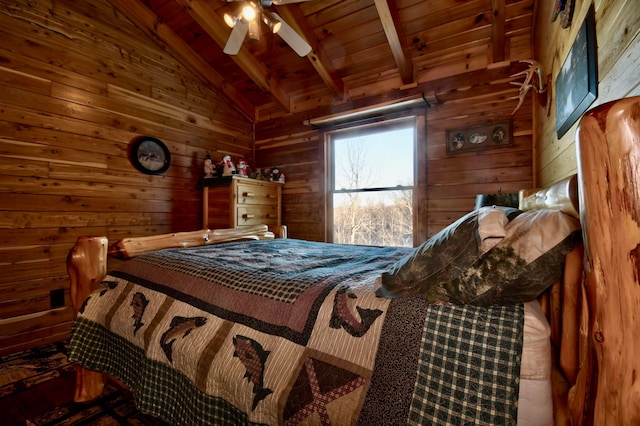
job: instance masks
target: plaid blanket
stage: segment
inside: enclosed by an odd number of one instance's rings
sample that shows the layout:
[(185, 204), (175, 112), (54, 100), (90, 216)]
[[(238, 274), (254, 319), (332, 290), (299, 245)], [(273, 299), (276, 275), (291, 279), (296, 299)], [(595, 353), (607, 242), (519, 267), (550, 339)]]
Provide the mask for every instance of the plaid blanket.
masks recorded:
[(118, 271), (111, 271), (103, 286), (90, 295), (74, 324), (69, 351), (70, 360), (117, 377), (133, 390), (138, 408), (175, 424), (426, 424), (515, 424), (522, 339), (523, 310), (521, 305), (486, 308), (463, 306), (430, 306), (420, 296), (386, 300), (375, 296), (381, 273), (409, 252), (405, 249), (344, 246), (293, 240), (272, 240), (234, 243), (151, 253), (126, 262)]

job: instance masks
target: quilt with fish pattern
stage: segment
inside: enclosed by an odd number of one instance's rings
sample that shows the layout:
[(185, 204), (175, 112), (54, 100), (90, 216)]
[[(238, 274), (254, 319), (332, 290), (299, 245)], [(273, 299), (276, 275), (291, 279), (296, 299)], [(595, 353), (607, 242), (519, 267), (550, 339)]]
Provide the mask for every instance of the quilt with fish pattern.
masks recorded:
[(412, 296), (390, 299), (376, 297), (381, 273), (412, 250), (403, 248), (351, 246), (286, 239), (241, 242), (153, 252), (131, 259), (109, 273), (99, 288), (87, 298), (75, 322), (69, 347), (69, 360), (118, 378), (132, 390), (139, 409), (176, 425), (301, 424), (337, 425), (414, 424), (515, 424), (523, 324), (523, 305), (482, 307), (428, 304), (423, 296)]

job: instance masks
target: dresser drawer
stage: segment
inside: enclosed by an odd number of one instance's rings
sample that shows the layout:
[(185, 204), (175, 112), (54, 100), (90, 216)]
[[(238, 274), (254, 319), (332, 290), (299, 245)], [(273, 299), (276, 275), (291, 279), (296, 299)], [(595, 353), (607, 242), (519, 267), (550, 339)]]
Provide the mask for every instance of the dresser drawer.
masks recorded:
[(278, 187), (266, 186), (259, 184), (238, 183), (237, 187), (236, 200), (238, 205), (277, 205), (278, 199)]
[(211, 182), (212, 184), (203, 188), (203, 228), (221, 229), (264, 224), (272, 227), (281, 225), (281, 196), (283, 184), (278, 182), (260, 181), (242, 177), (234, 176), (224, 180)]
[(275, 204), (272, 206), (264, 206), (266, 205), (258, 206), (241, 206), (237, 207), (237, 221), (236, 219), (237, 226), (245, 226), (265, 224), (268, 225), (278, 225), (278, 220), (277, 207)]

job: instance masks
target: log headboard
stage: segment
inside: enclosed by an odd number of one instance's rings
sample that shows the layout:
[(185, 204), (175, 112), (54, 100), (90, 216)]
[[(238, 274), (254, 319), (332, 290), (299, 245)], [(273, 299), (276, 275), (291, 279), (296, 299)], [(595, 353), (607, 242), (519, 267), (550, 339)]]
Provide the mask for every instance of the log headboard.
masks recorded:
[[(578, 248), (567, 257), (564, 279), (541, 298), (552, 328), (556, 367), (553, 372), (554, 411), (556, 424), (591, 425), (640, 425), (640, 357), (637, 352), (640, 342), (640, 97), (631, 97), (603, 104), (587, 112), (580, 120), (577, 135), (578, 174), (546, 190), (522, 194), (529, 196), (524, 203), (561, 209), (570, 214), (579, 213), (583, 231), (584, 255)], [(571, 198), (577, 187), (580, 202), (568, 207), (564, 198)], [(584, 279), (573, 277), (574, 273), (584, 275)]]
[(578, 174), (542, 190), (520, 191), (521, 209), (544, 208), (560, 209), (571, 215), (579, 215), (582, 224), (584, 245), (567, 256), (564, 278), (540, 298), (551, 324), (555, 367), (553, 371), (554, 412), (556, 424), (591, 425), (613, 424), (618, 425), (640, 425), (640, 357), (637, 352), (640, 345), (640, 97), (631, 97), (603, 104), (587, 112), (580, 120), (577, 135)]
[(586, 289), (590, 321), (586, 326), (597, 359), (597, 372), (589, 386), (595, 388), (595, 402), (593, 408), (593, 425), (608, 424), (625, 425), (640, 424), (640, 158), (640, 97), (632, 97), (604, 104), (585, 114), (580, 122), (577, 135), (578, 168), (580, 201), (580, 211), (585, 247)]

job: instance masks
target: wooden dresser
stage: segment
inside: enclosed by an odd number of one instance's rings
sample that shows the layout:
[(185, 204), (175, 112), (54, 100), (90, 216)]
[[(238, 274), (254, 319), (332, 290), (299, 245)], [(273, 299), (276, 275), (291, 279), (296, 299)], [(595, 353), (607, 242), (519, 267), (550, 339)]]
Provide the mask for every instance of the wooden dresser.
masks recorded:
[(265, 224), (269, 226), (270, 230), (274, 227), (281, 225), (281, 203), (282, 183), (259, 180), (236, 176), (224, 178), (217, 178), (203, 187), (203, 228), (215, 229), (228, 228)]

